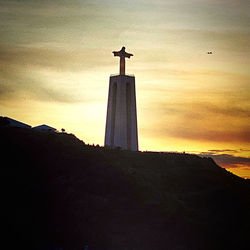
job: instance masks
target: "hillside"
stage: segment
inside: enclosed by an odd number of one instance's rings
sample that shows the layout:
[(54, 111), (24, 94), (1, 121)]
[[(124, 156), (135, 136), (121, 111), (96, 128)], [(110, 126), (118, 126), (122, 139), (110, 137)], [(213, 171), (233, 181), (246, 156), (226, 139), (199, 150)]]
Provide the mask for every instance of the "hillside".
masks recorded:
[(171, 153), (131, 152), (86, 145), (74, 136), (69, 134), (36, 132), (29, 129), (13, 128), (0, 128), (2, 149), (1, 156), (3, 224), (4, 236), (7, 246), (3, 249), (18, 249), (47, 250), (58, 249), (79, 250), (88, 245), (89, 249), (130, 250), (175, 250), (246, 249), (250, 244), (250, 182), (230, 173), (220, 167), (210, 158), (202, 158), (194, 155)]

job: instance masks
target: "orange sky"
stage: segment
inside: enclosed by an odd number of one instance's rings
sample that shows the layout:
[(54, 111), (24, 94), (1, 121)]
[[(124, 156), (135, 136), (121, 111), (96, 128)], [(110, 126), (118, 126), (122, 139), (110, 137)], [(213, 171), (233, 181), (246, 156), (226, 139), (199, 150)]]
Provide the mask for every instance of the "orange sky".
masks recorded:
[[(250, 30), (250, 3), (245, 0), (147, 0), (125, 0), (121, 1), (109, 0), (98, 1), (94, 0), (35, 0), (0, 0), (0, 115), (16, 119), (34, 126), (45, 123), (59, 129), (64, 128), (86, 142), (103, 145), (108, 88), (109, 75), (118, 72), (118, 59), (113, 57), (111, 52), (124, 46), (135, 56), (127, 61), (127, 72), (136, 75), (137, 102), (140, 150), (193, 152), (211, 155), (219, 164), (230, 168), (229, 170), (241, 176), (250, 178)], [(208, 55), (206, 51), (213, 51), (213, 55)]]

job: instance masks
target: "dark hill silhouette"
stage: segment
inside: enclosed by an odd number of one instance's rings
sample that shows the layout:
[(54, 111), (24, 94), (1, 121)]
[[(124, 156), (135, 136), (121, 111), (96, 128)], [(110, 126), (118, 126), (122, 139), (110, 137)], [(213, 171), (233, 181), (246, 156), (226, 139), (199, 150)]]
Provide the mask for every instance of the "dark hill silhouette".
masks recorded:
[(194, 155), (171, 153), (131, 152), (86, 145), (74, 136), (64, 133), (48, 133), (19, 128), (0, 128), (1, 142), (3, 148), (1, 153), (2, 193), (1, 202), (3, 210), (2, 214), (4, 219), (1, 223), (7, 245), (4, 249), (24, 249), (41, 250), (60, 249), (79, 250), (88, 245), (89, 249), (136, 250), (176, 250), (245, 249), (249, 246), (250, 220), (250, 187), (249, 182), (228, 172), (219, 166), (210, 158), (202, 158)]

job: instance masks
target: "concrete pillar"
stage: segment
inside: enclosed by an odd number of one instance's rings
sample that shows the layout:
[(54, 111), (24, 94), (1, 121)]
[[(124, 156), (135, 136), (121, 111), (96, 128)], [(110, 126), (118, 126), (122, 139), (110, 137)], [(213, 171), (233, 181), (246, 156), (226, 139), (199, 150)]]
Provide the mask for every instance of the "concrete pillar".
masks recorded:
[(120, 147), (127, 150), (138, 151), (138, 142), (137, 119), (136, 104), (135, 81), (135, 76), (119, 75), (116, 76), (111, 76), (109, 84), (109, 91), (106, 122), (105, 141), (105, 146), (116, 147)]

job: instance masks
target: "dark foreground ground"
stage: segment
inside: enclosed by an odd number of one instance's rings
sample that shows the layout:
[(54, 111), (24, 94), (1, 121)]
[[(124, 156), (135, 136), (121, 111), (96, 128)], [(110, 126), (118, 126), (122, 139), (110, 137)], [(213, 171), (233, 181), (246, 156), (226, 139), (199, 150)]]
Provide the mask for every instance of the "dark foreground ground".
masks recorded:
[(0, 128), (0, 135), (2, 148), (1, 153), (1, 194), (2, 219), (1, 224), (3, 240), (0, 245), (7, 244), (3, 249), (62, 250), (79, 250), (88, 245), (89, 249), (112, 250), (188, 250), (247, 249), (250, 245), (250, 186), (249, 182), (230, 173), (215, 164), (213, 160), (192, 155), (169, 153), (131, 152), (88, 146), (72, 135), (64, 134), (41, 133), (26, 129)]

